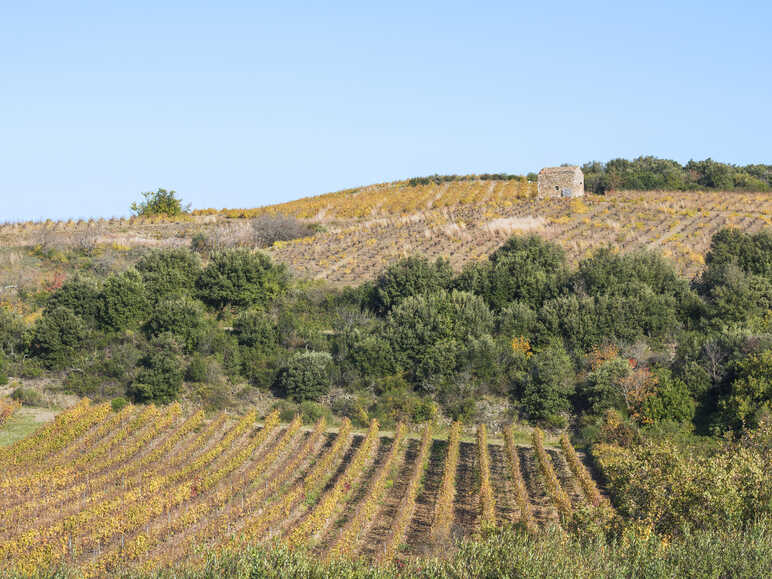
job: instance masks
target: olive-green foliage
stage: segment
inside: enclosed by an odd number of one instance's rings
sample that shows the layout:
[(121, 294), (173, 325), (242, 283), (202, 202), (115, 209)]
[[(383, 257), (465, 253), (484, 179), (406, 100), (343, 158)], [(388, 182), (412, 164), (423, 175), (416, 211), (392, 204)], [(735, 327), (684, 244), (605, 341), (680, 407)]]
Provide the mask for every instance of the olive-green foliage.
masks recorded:
[(614, 159), (606, 163), (594, 162), (585, 164), (582, 168), (585, 179), (585, 190), (599, 194), (603, 194), (611, 190), (639, 190), (643, 191), (660, 190), (676, 191), (695, 190), (712, 190), (729, 191), (733, 190), (756, 191), (768, 191), (772, 186), (772, 171), (769, 165), (756, 165), (738, 166), (717, 162), (709, 158), (702, 161), (690, 161), (684, 166), (676, 161), (648, 156), (642, 156), (633, 160), (621, 159)]
[(118, 412), (128, 405), (129, 403), (125, 398), (121, 397), (115, 397), (111, 402), (111, 408), (113, 412)]
[(414, 256), (405, 258), (388, 267), (379, 277), (375, 283), (373, 290), (370, 304), (373, 310), (382, 315), (386, 314), (407, 297), (449, 288), (453, 276), (453, 272), (448, 261), (439, 258), (433, 263), (421, 256)]
[(669, 579), (675, 577), (722, 577), (753, 578), (767, 576), (772, 555), (772, 532), (769, 521), (762, 520), (742, 531), (722, 529), (695, 532), (665, 542), (661, 536), (627, 531), (618, 539), (606, 539), (602, 535), (576, 536), (553, 527), (541, 533), (529, 533), (518, 527), (506, 527), (490, 532), (481, 538), (469, 538), (460, 542), (459, 548), (440, 558), (427, 558), (376, 565), (365, 559), (346, 558), (327, 561), (304, 549), (292, 549), (281, 544), (251, 546), (233, 551), (204, 552), (204, 565), (198, 568), (176, 567), (167, 571), (155, 571), (145, 576), (194, 579), (216, 577), (283, 579), (287, 578), (324, 579), (343, 577), (354, 579), (379, 579), (408, 578), (425, 579), (492, 578), (496, 577), (573, 579), (577, 577), (645, 577), (653, 579)]
[(0, 306), (0, 351), (4, 352), (7, 356), (12, 356), (19, 352), (23, 347), (25, 326), (20, 317), (14, 313)]
[(162, 300), (156, 303), (149, 318), (144, 327), (149, 338), (166, 332), (170, 333), (183, 348), (184, 352), (191, 352), (197, 347), (207, 323), (203, 307), (200, 302), (188, 297), (179, 297)]
[(201, 273), (197, 281), (197, 288), (201, 299), (206, 303), (217, 308), (229, 306), (244, 308), (252, 306), (263, 307), (284, 292), (288, 283), (288, 274), (283, 264), (274, 265), (268, 255), (243, 249), (235, 249), (214, 253), (208, 265)]
[(71, 363), (74, 356), (82, 347), (87, 334), (86, 326), (82, 319), (65, 307), (58, 307), (46, 312), (37, 321), (34, 328), (31, 349), (32, 353), (40, 358), (48, 368), (59, 369)]
[(233, 332), (237, 339), (239, 344), (248, 348), (254, 348), (262, 352), (267, 352), (272, 350), (278, 346), (278, 334), (276, 326), (270, 316), (263, 311), (255, 310), (247, 310), (235, 318), (233, 325)]
[(667, 420), (682, 423), (690, 422), (694, 417), (696, 403), (690, 392), (687, 384), (679, 378), (673, 376), (669, 369), (661, 368), (656, 371), (657, 381), (656, 394), (646, 399), (643, 406), (644, 414), (651, 419), (658, 422)]
[(95, 281), (77, 277), (65, 282), (58, 290), (51, 294), (46, 303), (45, 311), (50, 311), (60, 307), (65, 307), (91, 325), (95, 323), (100, 307), (100, 289)]
[(129, 270), (120, 274), (111, 275), (105, 280), (99, 297), (98, 320), (102, 327), (109, 330), (118, 331), (129, 329), (136, 329), (147, 317), (150, 307), (144, 284), (140, 275), (134, 270)]
[(187, 249), (167, 249), (154, 251), (142, 257), (136, 265), (136, 269), (142, 277), (149, 299), (156, 301), (175, 295), (192, 295), (195, 290), (195, 284), (201, 272), (201, 261), (198, 255)]
[(648, 441), (626, 448), (610, 445), (598, 445), (593, 449), (593, 453), (606, 478), (616, 507), (622, 515), (652, 526), (656, 531), (666, 533), (682, 533), (689, 529), (718, 529), (739, 528), (755, 519), (772, 514), (772, 438), (772, 431), (768, 423), (760, 432), (754, 433), (737, 443), (728, 442), (717, 452), (706, 454), (695, 453), (690, 449), (680, 449), (667, 440), (654, 442)]
[(147, 216), (162, 215), (171, 217), (180, 215), (189, 211), (190, 207), (182, 205), (182, 200), (176, 197), (176, 191), (160, 188), (154, 191), (140, 193), (145, 201), (138, 202), (134, 202), (130, 205), (130, 209), (138, 216)]
[(481, 297), (466, 292), (441, 290), (436, 292), (406, 298), (390, 312), (387, 321), (386, 334), (402, 366), (408, 370), (411, 377), (418, 382), (428, 379), (435, 373), (442, 375), (453, 372), (456, 365), (459, 350), (467, 340), (490, 333), (493, 326), (492, 314)]
[(529, 361), (528, 371), (523, 382), (515, 386), (515, 394), (527, 416), (536, 420), (559, 421), (559, 415), (570, 410), (570, 397), (574, 391), (574, 372), (571, 360), (560, 342), (554, 342), (535, 352)]
[(277, 385), (288, 396), (296, 401), (317, 400), (329, 390), (331, 380), (332, 360), (331, 354), (324, 352), (302, 351), (292, 355), (279, 373), (277, 379)]
[(498, 333), (509, 339), (517, 337), (525, 337), (535, 335), (537, 328), (538, 314), (526, 304), (522, 302), (514, 302), (501, 310), (498, 315), (496, 322), (496, 329)]
[(730, 380), (728, 390), (722, 394), (719, 404), (719, 408), (724, 422), (734, 428), (745, 426), (753, 428), (757, 427), (762, 416), (772, 411), (772, 349), (767, 349), (734, 362), (730, 367)]
[(152, 341), (147, 351), (140, 360), (140, 368), (134, 381), (128, 389), (128, 393), (136, 402), (148, 402), (169, 403), (176, 399), (183, 381), (183, 368), (178, 355), (179, 348), (170, 334), (162, 334)]
[(748, 274), (772, 277), (772, 231), (763, 231), (756, 233), (745, 233), (737, 229), (727, 228), (716, 233), (711, 240), (710, 249), (706, 256), (706, 263), (708, 267), (712, 267), (728, 263), (732, 263)]
[(534, 235), (512, 237), (505, 244), (490, 255), (487, 263), (473, 265), (465, 269), (456, 282), (456, 286), (460, 289), (473, 292), (482, 296), (493, 310), (499, 311), (515, 301), (519, 301), (533, 308), (538, 308), (546, 300), (557, 297), (562, 291), (568, 276), (565, 253), (559, 246)]
[(606, 410), (612, 408), (619, 410), (626, 410), (626, 406), (621, 381), (630, 373), (630, 365), (628, 361), (617, 357), (606, 361), (589, 373), (584, 381), (580, 384), (578, 393), (588, 411), (594, 414), (600, 414)]

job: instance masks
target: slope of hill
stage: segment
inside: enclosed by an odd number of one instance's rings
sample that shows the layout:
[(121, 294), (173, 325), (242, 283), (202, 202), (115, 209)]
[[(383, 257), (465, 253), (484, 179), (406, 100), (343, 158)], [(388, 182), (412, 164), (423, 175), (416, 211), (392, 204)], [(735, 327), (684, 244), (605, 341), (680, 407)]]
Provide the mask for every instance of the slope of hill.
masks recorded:
[(290, 241), (279, 241), (266, 250), (302, 277), (326, 280), (335, 284), (353, 284), (376, 277), (387, 265), (404, 256), (414, 254), (447, 258), (456, 269), (486, 256), (513, 234), (532, 231), (563, 246), (574, 263), (587, 255), (593, 248), (609, 245), (624, 252), (638, 248), (656, 248), (673, 261), (680, 272), (690, 277), (701, 269), (712, 234), (729, 225), (751, 233), (772, 225), (772, 193), (670, 192), (620, 192), (572, 200), (535, 198), (535, 184), (522, 179), (472, 179), (441, 182), (405, 181), (370, 186), (300, 199), (282, 204), (253, 209), (195, 210), (191, 216), (176, 221), (144, 218), (7, 224), (0, 227), (0, 262), (3, 271), (0, 287), (29, 285), (30, 265), (38, 265), (37, 272), (46, 271), (46, 263), (30, 264), (31, 256), (12, 251), (21, 246), (38, 248), (37, 257), (48, 258), (48, 271), (66, 268), (72, 252), (94, 253), (101, 266), (110, 268), (135, 259), (136, 250), (148, 247), (189, 246), (194, 236), (201, 235), (214, 247), (255, 246), (254, 217), (285, 214), (313, 224), (317, 233)]

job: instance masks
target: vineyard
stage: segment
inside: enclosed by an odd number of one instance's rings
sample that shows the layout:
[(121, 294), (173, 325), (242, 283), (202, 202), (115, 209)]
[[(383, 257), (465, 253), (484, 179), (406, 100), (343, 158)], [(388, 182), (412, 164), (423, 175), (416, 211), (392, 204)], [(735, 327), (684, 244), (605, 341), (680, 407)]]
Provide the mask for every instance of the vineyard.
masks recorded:
[(492, 526), (521, 522), (528, 527), (558, 524), (577, 507), (606, 502), (567, 438), (560, 440), (561, 448), (545, 448), (542, 432), (534, 430), (532, 446), (516, 446), (511, 428), (503, 432), (503, 445), (490, 438), (484, 425), (474, 429), (476, 436), (464, 440), (462, 424), (454, 424), (447, 439), (435, 437), (430, 425), (413, 437), (401, 423), (393, 432), (383, 433), (375, 420), (364, 433), (357, 433), (346, 419), (334, 429), (322, 420), (305, 428), (299, 418), (281, 425), (277, 411), (259, 420), (254, 410), (238, 417), (185, 412), (177, 403), (164, 408), (127, 406), (119, 411), (84, 400), (29, 437), (0, 450), (0, 509), (0, 571), (26, 574), (63, 565), (79, 568), (85, 576), (101, 576), (127, 570), (148, 571), (172, 565), (195, 565), (203, 561), (203, 550), (239, 549), (249, 544), (278, 541), (292, 548), (304, 546), (322, 559), (361, 555), (379, 564), (426, 554), (443, 554), (452, 541)]
[[(158, 218), (109, 219), (8, 224), (0, 226), (0, 245), (8, 248), (33, 247), (54, 261), (43, 284), (56, 284), (56, 275), (73, 261), (66, 251), (84, 251), (106, 264), (129, 264), (136, 260), (135, 248), (190, 246), (192, 238), (201, 234), (218, 247), (255, 246), (254, 217), (281, 214), (315, 224), (317, 232), (306, 237), (274, 243), (267, 251), (301, 277), (326, 280), (336, 284), (351, 284), (374, 278), (388, 265), (405, 256), (417, 254), (448, 259), (454, 268), (485, 258), (514, 233), (533, 232), (562, 246), (573, 264), (596, 248), (610, 245), (624, 252), (640, 248), (656, 249), (672, 260), (679, 272), (689, 277), (700, 271), (712, 235), (724, 227), (734, 227), (754, 233), (772, 225), (772, 196), (768, 193), (674, 192), (621, 192), (572, 200), (535, 198), (535, 184), (522, 180), (468, 180), (413, 185), (406, 180), (321, 195), (257, 209), (203, 209), (177, 220)], [(12, 288), (42, 283), (28, 278), (30, 271), (44, 270), (31, 256), (12, 249), (0, 255), (0, 286)]]

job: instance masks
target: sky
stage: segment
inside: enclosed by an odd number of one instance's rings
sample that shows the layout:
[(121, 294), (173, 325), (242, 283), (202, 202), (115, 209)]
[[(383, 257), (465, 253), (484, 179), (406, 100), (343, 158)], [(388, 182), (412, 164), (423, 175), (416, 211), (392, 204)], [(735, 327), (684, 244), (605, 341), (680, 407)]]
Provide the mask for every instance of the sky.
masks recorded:
[(401, 2), (305, 2), (213, 1), (49, 2), (0, 0), (0, 221), (124, 216), (143, 190), (173, 189), (195, 208), (254, 207), (350, 187), (431, 174), (538, 171), (543, 166), (652, 155), (684, 161), (708, 158), (738, 164), (772, 162), (772, 3), (767, 1), (529, 2)]

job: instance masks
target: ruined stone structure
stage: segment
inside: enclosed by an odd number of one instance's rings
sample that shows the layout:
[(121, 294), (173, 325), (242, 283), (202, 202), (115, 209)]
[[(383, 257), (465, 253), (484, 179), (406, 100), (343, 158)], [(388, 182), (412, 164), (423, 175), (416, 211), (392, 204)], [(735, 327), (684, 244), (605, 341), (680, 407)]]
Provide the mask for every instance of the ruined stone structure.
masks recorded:
[(579, 197), (584, 195), (584, 178), (581, 169), (577, 166), (564, 166), (560, 167), (555, 167), (543, 168), (538, 175), (538, 198), (563, 197)]

